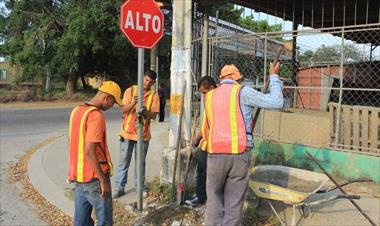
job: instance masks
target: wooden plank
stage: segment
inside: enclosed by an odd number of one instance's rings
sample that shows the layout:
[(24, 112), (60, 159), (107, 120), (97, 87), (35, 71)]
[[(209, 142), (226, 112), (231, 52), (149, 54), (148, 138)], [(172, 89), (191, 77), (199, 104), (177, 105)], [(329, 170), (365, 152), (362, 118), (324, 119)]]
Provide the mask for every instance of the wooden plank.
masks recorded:
[(343, 118), (343, 124), (340, 131), (343, 131), (343, 144), (345, 145), (344, 148), (347, 149), (351, 149), (346, 146), (351, 146), (351, 109), (348, 107), (344, 107), (343, 110), (343, 115), (342, 120)]
[(352, 144), (353, 146), (353, 150), (358, 151), (359, 151), (359, 147), (360, 131), (360, 127), (359, 112), (360, 108), (355, 106), (353, 107), (352, 118), (353, 140)]
[(361, 138), (362, 136), (362, 142), (361, 146), (363, 147), (365, 151), (368, 151), (368, 145), (369, 135), (368, 131), (369, 127), (368, 120), (369, 122), (369, 113), (368, 109), (362, 109), (362, 115), (361, 113), (362, 123), (362, 133)]
[(370, 138), (371, 148), (377, 150), (378, 146), (378, 129), (380, 120), (379, 119), (379, 111), (377, 111), (373, 110), (372, 112), (371, 110), (370, 123)]

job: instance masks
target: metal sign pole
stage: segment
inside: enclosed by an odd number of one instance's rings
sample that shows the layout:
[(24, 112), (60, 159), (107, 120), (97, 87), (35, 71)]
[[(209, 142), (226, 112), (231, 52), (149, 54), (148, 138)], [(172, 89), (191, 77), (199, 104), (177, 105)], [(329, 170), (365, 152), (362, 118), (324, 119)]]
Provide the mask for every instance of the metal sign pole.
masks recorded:
[[(143, 200), (142, 185), (143, 177), (142, 173), (143, 149), (143, 125), (142, 121), (139, 121), (138, 132), (137, 147), (136, 151), (137, 157), (137, 162), (134, 164), (137, 164), (137, 190), (138, 200), (137, 204), (138, 204), (137, 208), (141, 211), (143, 208)], [(144, 67), (144, 49), (142, 48), (138, 48), (138, 106), (137, 111), (138, 111), (142, 108), (144, 95), (143, 81), (144, 71), (143, 73)]]

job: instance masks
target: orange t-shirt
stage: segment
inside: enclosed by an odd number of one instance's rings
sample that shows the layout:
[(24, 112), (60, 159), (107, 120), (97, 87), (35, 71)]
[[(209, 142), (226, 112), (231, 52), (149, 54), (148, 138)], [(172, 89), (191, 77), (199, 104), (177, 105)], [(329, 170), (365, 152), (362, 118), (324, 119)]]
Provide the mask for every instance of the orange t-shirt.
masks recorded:
[(101, 112), (99, 111), (94, 111), (90, 112), (87, 120), (86, 135), (85, 140), (86, 142), (90, 142), (103, 143), (104, 141), (104, 137), (106, 129), (105, 121)]
[(101, 162), (107, 162), (106, 157), (106, 153), (109, 153), (108, 147), (106, 139), (106, 126), (104, 118), (102, 112), (95, 110), (89, 113), (86, 125), (85, 132), (85, 142), (90, 142), (99, 143), (99, 145), (97, 145), (96, 152), (98, 157), (98, 161)]
[[(153, 112), (158, 113), (160, 108), (159, 101), (159, 96), (155, 92), (152, 99), (152, 103), (151, 107), (150, 112)], [(123, 99), (123, 105), (126, 105), (131, 103), (133, 94), (132, 91), (132, 87), (130, 87), (124, 92)], [(119, 135), (126, 139), (131, 140), (137, 141), (137, 133), (126, 133), (122, 127)], [(150, 127), (150, 123), (148, 127), (147, 126), (147, 131), (146, 136), (143, 137), (144, 141), (150, 140), (151, 138)], [(146, 92), (144, 89), (144, 97), (143, 102), (144, 100), (144, 106), (145, 106), (149, 96), (150, 92)], [(136, 114), (135, 110), (132, 110), (132, 114)]]

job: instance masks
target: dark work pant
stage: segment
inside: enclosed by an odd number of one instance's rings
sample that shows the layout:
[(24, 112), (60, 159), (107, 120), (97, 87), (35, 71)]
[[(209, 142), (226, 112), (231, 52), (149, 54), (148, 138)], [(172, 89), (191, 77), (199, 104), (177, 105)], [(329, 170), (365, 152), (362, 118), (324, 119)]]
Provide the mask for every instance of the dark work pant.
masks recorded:
[(251, 158), (251, 151), (249, 149), (243, 153), (238, 155), (226, 154), (208, 154), (207, 171), (207, 180), (206, 184), (207, 188), (207, 198), (208, 196), (205, 218), (205, 226), (236, 226), (240, 225), (245, 193), (248, 185), (249, 177), (249, 169)]
[(166, 100), (164, 101), (160, 101), (159, 117), (159, 122), (163, 122), (165, 117), (165, 110)]
[(207, 199), (206, 190), (206, 185), (207, 165), (207, 158), (208, 154), (207, 152), (200, 149), (199, 148), (197, 155), (197, 161), (196, 180), (196, 195), (201, 202)]

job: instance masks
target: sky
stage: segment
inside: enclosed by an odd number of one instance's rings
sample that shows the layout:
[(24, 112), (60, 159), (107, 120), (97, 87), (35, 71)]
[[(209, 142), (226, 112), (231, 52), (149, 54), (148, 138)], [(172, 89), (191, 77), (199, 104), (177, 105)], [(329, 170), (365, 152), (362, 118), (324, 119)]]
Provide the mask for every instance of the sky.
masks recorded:
[[(341, 45), (341, 38), (333, 35), (319, 32), (320, 33), (311, 32), (313, 28), (300, 26), (299, 24), (298, 29), (301, 32), (297, 39), (297, 44), (300, 48), (300, 52), (302, 53), (308, 50), (314, 51), (319, 48), (322, 44), (328, 46)], [(265, 13), (255, 11), (251, 9), (244, 7), (243, 16), (253, 16), (254, 20), (265, 20), (271, 25), (277, 24), (281, 24), (284, 32), (292, 30), (292, 22), (288, 21), (285, 21), (281, 18), (276, 17)], [(361, 51), (365, 53), (369, 54), (370, 50), (370, 44), (356, 44), (349, 40), (344, 40), (344, 44), (353, 44)], [(380, 47), (377, 47), (373, 52), (373, 56), (380, 61)], [(291, 34), (286, 37), (285, 35), (284, 39), (290, 39), (292, 38)], [(242, 6), (234, 6), (239, 8)]]

